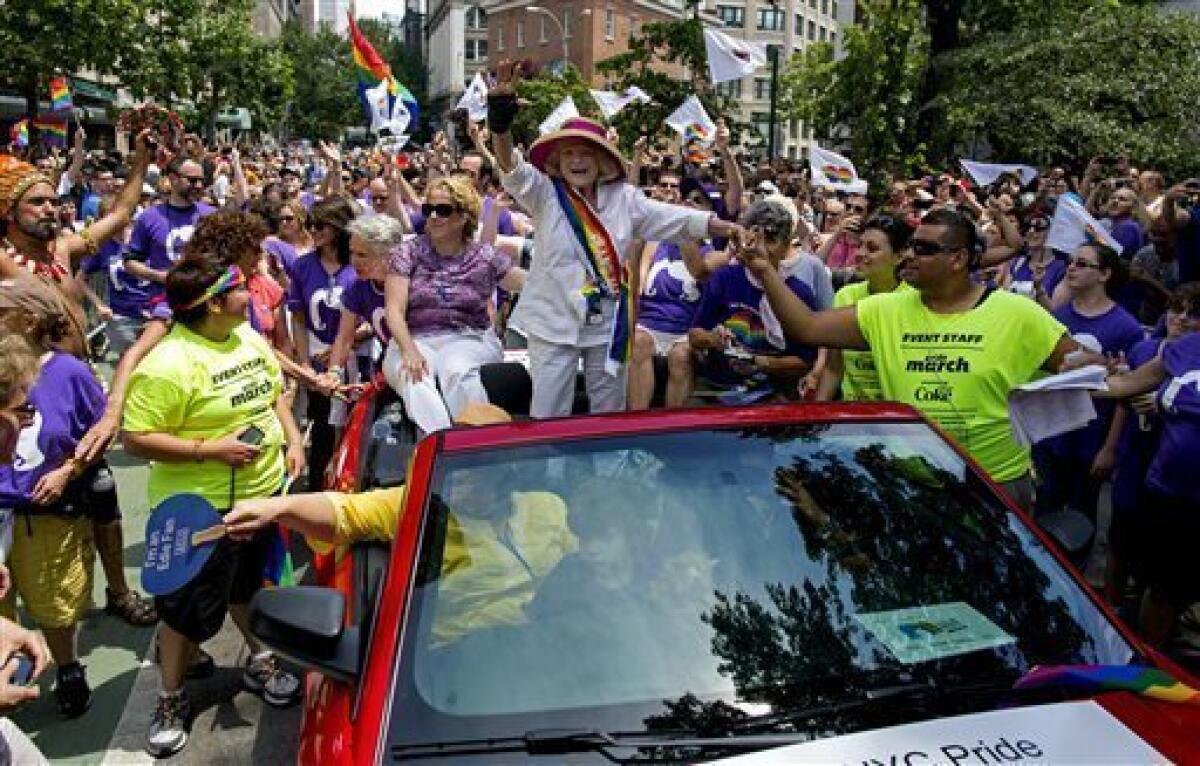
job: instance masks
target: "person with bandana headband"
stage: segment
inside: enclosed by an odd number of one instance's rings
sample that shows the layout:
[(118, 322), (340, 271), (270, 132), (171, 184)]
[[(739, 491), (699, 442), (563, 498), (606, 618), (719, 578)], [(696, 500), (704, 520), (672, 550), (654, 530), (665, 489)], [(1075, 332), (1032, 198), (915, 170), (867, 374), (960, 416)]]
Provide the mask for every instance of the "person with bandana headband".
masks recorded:
[(497, 82), (488, 92), (488, 120), (503, 186), (534, 219), (535, 249), (524, 291), (510, 321), (528, 339), (533, 387), (531, 416), (541, 418), (571, 414), (577, 373), (581, 358), (591, 412), (623, 410), (626, 404), (626, 369), (634, 328), (635, 296), (630, 293), (630, 275), (638, 273), (640, 252), (630, 254), (634, 241), (681, 241), (740, 235), (741, 228), (712, 214), (653, 201), (627, 181), (625, 162), (600, 125), (584, 118), (568, 119), (561, 128), (534, 141), (526, 162), (515, 153), (510, 129), (518, 108), (515, 86), (520, 77), (516, 63), (505, 61), (499, 65)]
[[(174, 319), (169, 334), (141, 362), (130, 380), (123, 427), (125, 446), (130, 453), (153, 461), (147, 488), (151, 507), (180, 492), (198, 493), (224, 514), (239, 500), (271, 496), (280, 490), (287, 475), (298, 476), (305, 464), (303, 440), (282, 392), (281, 368), (267, 342), (245, 322), (248, 294), (243, 276), (237, 266), (218, 267), (216, 252), (183, 260), (169, 271), (166, 288)], [(251, 658), (241, 677), (243, 685), (272, 705), (286, 706), (300, 697), (298, 678), (284, 671), (248, 629), (248, 601), (261, 586), (264, 560), (274, 529), (266, 529), (249, 542), (220, 541), (201, 573), (181, 589), (154, 601), (162, 622), (159, 631), (162, 690), (150, 727), (146, 749), (157, 758), (178, 752), (187, 743), (190, 706), (182, 685), (189, 659), (202, 643), (218, 633), (228, 610), (251, 647)], [(263, 434), (256, 445), (239, 439), (250, 425)]]

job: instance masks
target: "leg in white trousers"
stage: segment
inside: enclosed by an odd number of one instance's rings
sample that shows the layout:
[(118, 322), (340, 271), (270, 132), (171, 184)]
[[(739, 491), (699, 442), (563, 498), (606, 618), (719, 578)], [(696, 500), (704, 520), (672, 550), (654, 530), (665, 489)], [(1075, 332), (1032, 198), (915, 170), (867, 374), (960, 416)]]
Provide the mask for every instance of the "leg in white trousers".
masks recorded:
[(453, 418), (470, 402), (488, 402), (488, 397), (480, 379), (479, 369), (483, 364), (502, 361), (503, 353), (497, 338), (490, 331), (482, 334), (449, 334), (421, 337), (414, 340), (431, 373), (415, 384), (401, 372), (402, 355), (395, 341), (389, 344), (383, 367), (385, 378), (404, 402), (406, 410), (420, 429), (426, 433), (450, 427)]
[(626, 406), (626, 368), (622, 368), (617, 376), (611, 376), (605, 370), (607, 345), (588, 346), (583, 348), (545, 342), (531, 335), (528, 339), (533, 390), (530, 413), (533, 418), (546, 418), (570, 415), (574, 398), (576, 376), (581, 356), (591, 413), (622, 411)]

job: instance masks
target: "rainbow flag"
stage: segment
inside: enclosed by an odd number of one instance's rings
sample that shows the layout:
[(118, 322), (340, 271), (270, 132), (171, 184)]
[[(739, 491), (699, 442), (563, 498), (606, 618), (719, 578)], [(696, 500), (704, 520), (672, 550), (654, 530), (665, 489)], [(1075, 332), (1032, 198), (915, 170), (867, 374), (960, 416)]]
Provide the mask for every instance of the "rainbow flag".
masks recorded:
[(73, 103), (72, 98), (68, 84), (68, 79), (64, 76), (59, 76), (51, 79), (50, 84), (51, 110), (55, 112), (71, 111), (73, 108)]
[(356, 74), (358, 92), (365, 116), (370, 123), (373, 113), (366, 92), (386, 81), (390, 100), (388, 114), (392, 114), (392, 107), (395, 99), (399, 98), (403, 101), (411, 116), (410, 125), (415, 125), (418, 120), (419, 112), (417, 103), (411, 92), (394, 78), (388, 65), (378, 54), (371, 43), (361, 31), (352, 13), (348, 13), (353, 58)]
[(50, 146), (66, 147), (67, 143), (67, 121), (65, 117), (49, 115), (43, 115), (34, 118), (33, 125), (38, 131), (43, 142)]
[(1014, 684), (1014, 689), (1033, 689), (1060, 686), (1082, 693), (1089, 694), (1107, 691), (1126, 691), (1168, 702), (1191, 705), (1200, 705), (1200, 692), (1178, 681), (1165, 672), (1155, 667), (1124, 665), (1071, 665), (1061, 666), (1036, 667)]
[(11, 126), (10, 131), (10, 142), (17, 147), (28, 147), (29, 143), (29, 120), (23, 118)]
[(583, 296), (590, 302), (598, 297), (616, 298), (617, 305), (605, 369), (614, 376), (621, 365), (627, 362), (631, 355), (634, 323), (634, 303), (630, 296), (628, 267), (621, 260), (610, 234), (594, 210), (580, 194), (560, 179), (554, 179), (554, 184), (561, 207), (585, 254), (589, 275), (589, 282), (583, 289)]

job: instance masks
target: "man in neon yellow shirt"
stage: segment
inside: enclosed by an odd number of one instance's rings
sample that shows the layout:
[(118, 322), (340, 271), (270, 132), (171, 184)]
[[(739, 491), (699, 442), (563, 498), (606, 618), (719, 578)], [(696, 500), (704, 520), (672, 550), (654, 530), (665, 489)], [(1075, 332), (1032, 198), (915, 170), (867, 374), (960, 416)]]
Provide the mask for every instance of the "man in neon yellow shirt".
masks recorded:
[(871, 296), (850, 307), (815, 313), (793, 298), (785, 285), (771, 274), (757, 248), (743, 249), (739, 256), (762, 280), (767, 295), (785, 333), (798, 342), (838, 348), (871, 351), (885, 398), (913, 405), (947, 431), (1021, 506), (1031, 506), (1030, 451), (1015, 442), (1006, 407), (1010, 389), (1027, 382), (1041, 371), (1058, 372), (1068, 354), (1081, 349), (1058, 321), (1036, 304), (974, 282), (970, 275), (979, 262), (979, 243), (974, 223), (960, 212), (941, 210), (929, 214), (914, 234), (911, 253), (902, 261), (899, 277), (916, 289)]

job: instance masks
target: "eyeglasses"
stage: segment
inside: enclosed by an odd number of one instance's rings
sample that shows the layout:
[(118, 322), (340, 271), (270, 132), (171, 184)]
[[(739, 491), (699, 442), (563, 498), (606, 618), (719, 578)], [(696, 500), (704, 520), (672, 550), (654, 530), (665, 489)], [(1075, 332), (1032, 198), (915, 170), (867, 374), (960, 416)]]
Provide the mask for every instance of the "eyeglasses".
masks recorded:
[(675, 182), (661, 182), (660, 186), (667, 189), (679, 189), (679, 183)]
[(919, 257), (927, 257), (937, 255), (946, 252), (952, 252), (963, 249), (963, 246), (948, 246), (938, 243), (914, 239), (911, 243), (912, 252)]
[(1028, 233), (1034, 231), (1044, 231), (1050, 229), (1051, 223), (1048, 219), (1040, 218), (1038, 219), (1033, 219), (1027, 222), (1025, 228), (1025, 232)]
[(1094, 269), (1098, 270), (1102, 268), (1099, 264), (1095, 263), (1079, 258), (1070, 260), (1069, 265), (1077, 268)]
[(699, 193), (689, 194), (685, 201), (691, 204), (697, 205), (701, 205), (705, 204), (706, 200), (705, 196)]
[(298, 219), (293, 215), (288, 215), (286, 216), (280, 216), (279, 220), (282, 223), (287, 223), (294, 222)]
[(847, 211), (853, 214), (862, 215), (866, 213), (868, 209), (866, 205), (847, 205)]
[(436, 217), (441, 218), (448, 218), (458, 212), (459, 208), (453, 204), (443, 203), (436, 204), (428, 203), (423, 203), (421, 207), (422, 215), (426, 218)]
[(199, 176), (192, 176), (184, 174), (180, 174), (180, 177), (188, 183), (192, 185), (203, 185), (205, 181), (203, 175)]

